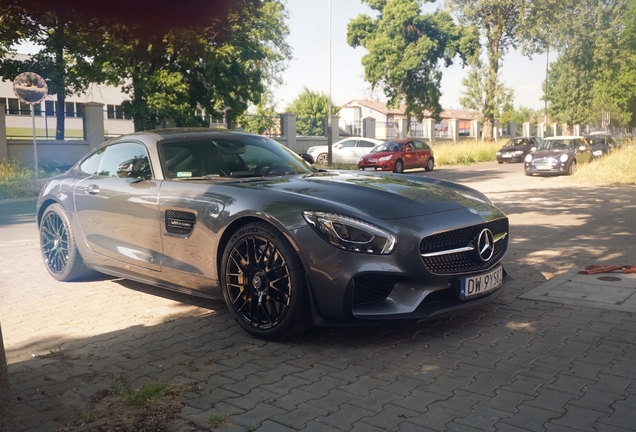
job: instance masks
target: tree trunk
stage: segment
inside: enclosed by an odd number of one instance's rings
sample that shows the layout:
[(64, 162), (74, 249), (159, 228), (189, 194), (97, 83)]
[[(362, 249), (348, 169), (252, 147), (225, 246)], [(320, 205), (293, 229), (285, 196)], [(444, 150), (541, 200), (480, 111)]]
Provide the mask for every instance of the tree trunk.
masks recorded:
[(10, 394), (10, 390), (6, 358), (3, 342), (2, 332), (0, 326), (0, 432), (14, 432), (14, 420)]
[(64, 140), (65, 130), (65, 116), (66, 118), (65, 109), (65, 95), (60, 91), (57, 95), (56, 106), (56, 140)]
[(64, 140), (65, 130), (65, 90), (66, 92), (65, 73), (64, 44), (64, 30), (66, 22), (64, 16), (58, 16), (57, 25), (55, 31), (55, 35), (52, 39), (52, 43), (55, 54), (55, 72), (58, 83), (56, 94), (57, 92), (56, 111), (56, 140)]

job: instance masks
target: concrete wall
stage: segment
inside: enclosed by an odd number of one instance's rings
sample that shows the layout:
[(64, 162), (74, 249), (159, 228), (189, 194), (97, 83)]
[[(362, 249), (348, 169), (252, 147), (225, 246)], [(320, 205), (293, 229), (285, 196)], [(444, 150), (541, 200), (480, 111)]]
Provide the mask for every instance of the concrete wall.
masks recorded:
[[(37, 142), (38, 163), (40, 167), (44, 165), (51, 167), (67, 167), (73, 165), (91, 149), (89, 142), (84, 140), (66, 141), (58, 141), (48, 140)], [(31, 166), (34, 166), (34, 161), (33, 140), (10, 140), (8, 143), (8, 160), (16, 160)]]

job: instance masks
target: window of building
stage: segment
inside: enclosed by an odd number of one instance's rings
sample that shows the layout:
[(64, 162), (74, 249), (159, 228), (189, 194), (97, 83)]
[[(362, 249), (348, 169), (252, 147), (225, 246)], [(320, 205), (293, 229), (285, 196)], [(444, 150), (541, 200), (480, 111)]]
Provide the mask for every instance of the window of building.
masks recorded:
[(75, 110), (74, 103), (72, 102), (66, 102), (65, 105), (65, 113), (66, 117), (75, 117)]
[(83, 103), (76, 103), (76, 116), (79, 117), (84, 117), (85, 109), (85, 104)]
[(115, 118), (118, 119), (123, 119), (123, 113), (122, 106), (120, 105), (115, 105)]
[(8, 98), (8, 114), (13, 115), (18, 115), (20, 112), (19, 100), (16, 98)]
[(110, 104), (108, 104), (107, 107), (107, 118), (110, 119), (114, 119), (115, 115), (115, 106)]
[(45, 101), (45, 112), (46, 116), (55, 116), (55, 102), (53, 101)]

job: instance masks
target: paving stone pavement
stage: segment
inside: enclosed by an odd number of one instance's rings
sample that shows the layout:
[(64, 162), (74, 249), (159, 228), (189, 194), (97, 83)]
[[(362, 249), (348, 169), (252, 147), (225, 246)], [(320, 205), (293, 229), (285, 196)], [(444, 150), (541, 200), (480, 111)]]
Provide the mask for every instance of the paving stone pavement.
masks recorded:
[(228, 417), (216, 431), (506, 431), (594, 431), (613, 432), (636, 431), (636, 311), (621, 311), (524, 299), (519, 296), (574, 267), (598, 263), (635, 264), (636, 188), (585, 188), (560, 180), (539, 179), (535, 188), (511, 192), (493, 183), (480, 184), (494, 202), (510, 215), (512, 243), (504, 264), (514, 279), (495, 302), (446, 318), (428, 322), (394, 322), (368, 327), (321, 328), (280, 343), (259, 341), (245, 334), (233, 321), (222, 304), (188, 297), (124, 280), (108, 278), (78, 283), (58, 283), (47, 275), (39, 257), (36, 225), (27, 219), (0, 226), (0, 313), (18, 431), (91, 430), (75, 421), (91, 409), (91, 398), (120, 375), (139, 386), (152, 382), (196, 383), (196, 389), (183, 395), (182, 422), (175, 423), (174, 430), (213, 430), (211, 418)]

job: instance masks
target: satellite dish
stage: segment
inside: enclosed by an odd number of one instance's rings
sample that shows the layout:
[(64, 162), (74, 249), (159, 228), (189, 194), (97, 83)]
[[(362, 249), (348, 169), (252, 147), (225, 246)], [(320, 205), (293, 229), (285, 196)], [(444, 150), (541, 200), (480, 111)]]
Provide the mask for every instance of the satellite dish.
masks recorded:
[(32, 72), (24, 72), (16, 77), (13, 82), (13, 86), (14, 94), (23, 102), (32, 105), (41, 103), (48, 94), (48, 87), (45, 80), (37, 74)]

